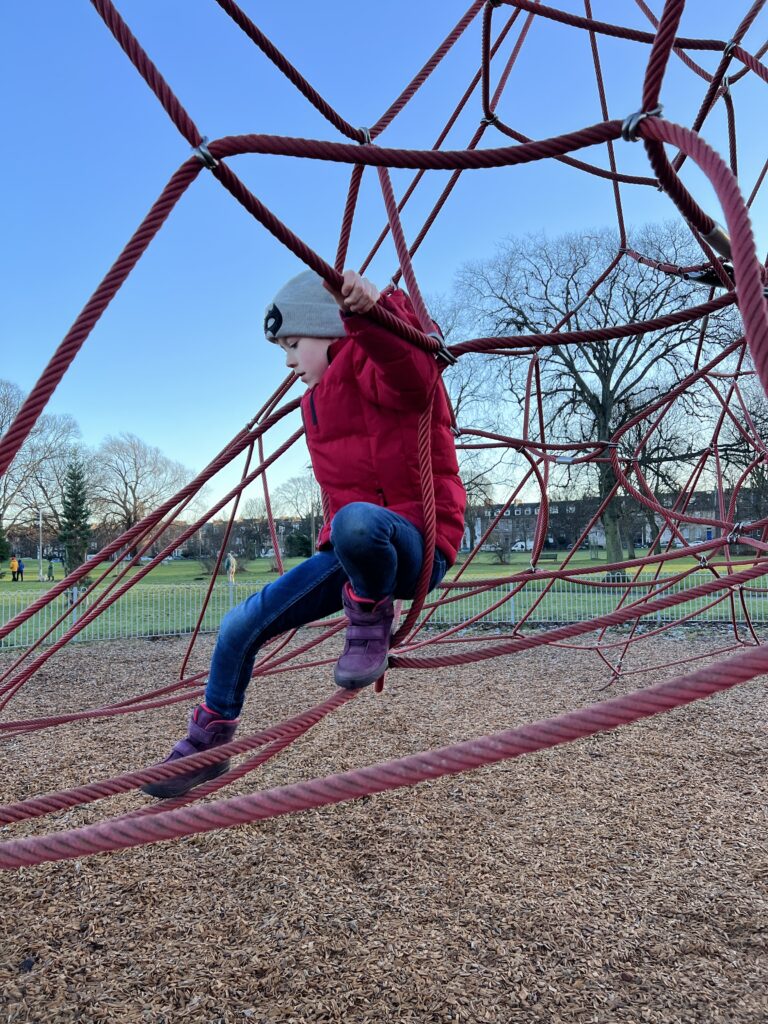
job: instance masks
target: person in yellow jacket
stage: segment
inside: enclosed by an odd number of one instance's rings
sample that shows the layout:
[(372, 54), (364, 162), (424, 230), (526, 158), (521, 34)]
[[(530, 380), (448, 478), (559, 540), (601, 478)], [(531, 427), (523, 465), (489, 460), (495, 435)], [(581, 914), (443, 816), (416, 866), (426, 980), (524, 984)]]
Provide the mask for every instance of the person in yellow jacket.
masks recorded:
[(19, 564), (17, 559), (15, 555), (10, 558), (9, 566), (12, 576), (12, 581), (17, 583), (18, 579), (18, 574)]

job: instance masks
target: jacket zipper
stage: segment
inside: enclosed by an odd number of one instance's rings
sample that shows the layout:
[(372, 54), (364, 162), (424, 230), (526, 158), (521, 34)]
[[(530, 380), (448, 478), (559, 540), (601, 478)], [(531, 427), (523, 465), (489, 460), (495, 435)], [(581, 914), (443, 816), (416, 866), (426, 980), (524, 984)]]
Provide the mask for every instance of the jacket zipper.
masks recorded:
[(314, 400), (314, 388), (309, 393), (309, 400), (312, 422), (314, 426), (318, 426), (318, 420)]

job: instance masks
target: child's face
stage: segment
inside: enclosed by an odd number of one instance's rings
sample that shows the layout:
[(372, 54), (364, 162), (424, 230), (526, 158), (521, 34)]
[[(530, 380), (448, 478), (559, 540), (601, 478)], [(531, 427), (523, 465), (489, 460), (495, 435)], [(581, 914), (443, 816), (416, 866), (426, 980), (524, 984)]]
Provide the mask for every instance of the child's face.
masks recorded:
[(304, 337), (288, 337), (278, 339), (278, 344), (285, 353), (286, 357), (286, 366), (294, 371), (306, 386), (310, 387), (316, 384), (321, 380), (329, 365), (328, 361), (327, 350), (335, 339)]

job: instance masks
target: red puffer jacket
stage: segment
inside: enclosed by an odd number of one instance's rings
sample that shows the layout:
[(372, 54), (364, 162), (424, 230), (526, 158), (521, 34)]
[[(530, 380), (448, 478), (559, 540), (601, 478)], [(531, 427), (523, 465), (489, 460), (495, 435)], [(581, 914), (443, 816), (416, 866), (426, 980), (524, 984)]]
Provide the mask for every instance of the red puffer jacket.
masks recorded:
[[(437, 385), (432, 418), (431, 445), (436, 507), (436, 544), (452, 565), (464, 532), (465, 491), (460, 479), (447, 401), (434, 357), (361, 316), (351, 314), (342, 317), (347, 337), (334, 342), (327, 350), (330, 364), (321, 381), (306, 392), (301, 403), (307, 442), (316, 479), (329, 499), (331, 516), (348, 503), (363, 501), (388, 507), (425, 531), (418, 460), (418, 423), (433, 387)], [(417, 328), (419, 324), (406, 294), (394, 290), (380, 300), (387, 310)], [(318, 548), (329, 547), (330, 523), (325, 523), (318, 537)]]

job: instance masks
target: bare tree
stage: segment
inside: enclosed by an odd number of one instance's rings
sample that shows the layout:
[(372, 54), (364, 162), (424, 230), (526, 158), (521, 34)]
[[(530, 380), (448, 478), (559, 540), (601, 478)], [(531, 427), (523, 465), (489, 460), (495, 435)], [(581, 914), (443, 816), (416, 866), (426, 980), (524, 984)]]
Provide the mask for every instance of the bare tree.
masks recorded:
[(480, 460), (474, 464), (468, 459), (459, 458), (460, 476), (466, 492), (465, 525), (469, 535), (469, 548), (473, 550), (478, 541), (477, 528), (477, 520), (480, 514), (480, 510), (494, 502), (495, 486), (492, 479), (485, 471)]
[(189, 482), (193, 473), (181, 464), (166, 457), (159, 448), (148, 445), (132, 433), (106, 437), (96, 453), (92, 468), (92, 505), (99, 518), (123, 531), (132, 526)]
[(48, 528), (57, 531), (61, 529), (63, 512), (62, 505), (68, 466), (74, 461), (82, 466), (87, 475), (91, 473), (93, 452), (79, 441), (79, 428), (71, 416), (63, 415), (51, 418), (41, 417), (43, 430), (40, 437), (35, 439), (35, 447), (30, 460), (30, 509), (42, 509), (44, 525)]
[[(459, 281), (464, 303), (475, 313), (482, 331), (493, 336), (554, 331), (570, 315), (564, 331), (590, 330), (653, 319), (701, 302), (702, 292), (680, 277), (665, 274), (625, 257), (593, 292), (589, 291), (618, 251), (618, 238), (605, 230), (590, 234), (566, 235), (553, 240), (540, 236), (506, 240), (492, 259), (464, 267)], [(698, 322), (634, 334), (616, 341), (553, 345), (540, 351), (541, 394), (547, 439), (554, 442), (608, 441), (617, 429), (664, 394), (690, 370), (692, 355), (699, 338)], [(696, 259), (689, 236), (683, 227), (674, 224), (646, 227), (634, 241), (635, 247), (655, 260), (684, 265)], [(608, 561), (622, 560), (621, 527), (621, 498), (610, 501), (603, 516)], [(522, 406), (528, 369), (527, 360), (509, 358), (505, 364), (507, 392)], [(609, 497), (618, 481), (609, 460), (596, 463), (597, 490), (601, 501)], [(730, 340), (736, 333), (731, 313), (709, 318), (708, 340)]]
[[(58, 531), (60, 524), (61, 497), (67, 464), (73, 457), (87, 460), (87, 454), (81, 445), (79, 428), (72, 416), (43, 414), (38, 420), (8, 469), (0, 478), (0, 524), (6, 528), (23, 525), (37, 518), (38, 510), (42, 510), (46, 528)], [(0, 380), (0, 436), (6, 431), (18, 412), (25, 398), (24, 394), (18, 386), (6, 380)]]
[[(764, 454), (768, 432), (768, 401), (758, 378), (744, 378), (740, 384), (740, 396), (730, 402), (730, 415), (724, 418), (723, 427), (717, 440), (717, 448), (724, 470), (723, 476), (726, 487), (730, 490), (740, 481), (741, 498), (738, 519), (760, 518), (768, 512), (768, 462)], [(747, 492), (751, 492), (752, 508), (745, 515), (742, 511)], [(751, 358), (746, 360), (748, 372), (752, 366)]]
[(259, 521), (268, 519), (266, 502), (264, 498), (260, 496), (248, 498), (243, 504), (241, 518)]
[[(694, 421), (685, 403), (675, 403), (659, 418), (649, 443), (646, 439), (649, 424), (644, 420), (627, 429), (623, 435), (624, 446), (636, 453), (633, 466), (641, 473), (644, 483), (642, 490), (646, 494), (646, 488), (657, 502), (662, 503), (682, 487), (695, 461), (702, 453), (692, 448), (697, 447), (697, 427), (701, 426), (700, 421)], [(643, 527), (647, 526), (652, 546), (661, 540), (662, 532), (654, 511), (646, 505), (641, 505), (631, 496), (623, 496), (616, 499), (620, 529), (627, 548), (627, 559), (635, 558), (635, 536), (644, 532)], [(631, 418), (631, 409), (627, 409), (625, 417), (626, 422)]]
[(254, 553), (254, 557), (259, 558), (263, 550), (269, 545), (270, 539), (266, 502), (263, 497), (254, 497), (246, 500), (243, 506), (243, 511), (238, 526), (239, 533), (242, 539), (245, 551)]
[[(470, 547), (474, 548), (477, 541), (476, 521), (478, 508), (494, 501), (496, 480), (509, 478), (510, 452), (506, 447), (489, 447), (490, 442), (472, 434), (473, 429), (502, 434), (505, 430), (503, 403), (499, 403), (499, 393), (504, 390), (503, 364), (500, 358), (479, 353), (464, 356), (453, 365), (446, 368), (443, 379), (459, 430), (456, 440), (459, 471), (467, 496), (465, 521), (469, 534)], [(431, 315), (440, 326), (447, 343), (471, 334), (472, 319), (465, 307), (456, 297), (432, 296), (429, 302)]]
[(320, 488), (311, 472), (307, 472), (300, 476), (292, 477), (276, 488), (274, 495), (274, 505), (283, 515), (294, 516), (299, 520), (308, 522), (310, 533), (311, 549), (314, 549), (318, 523), (322, 517), (322, 500)]

